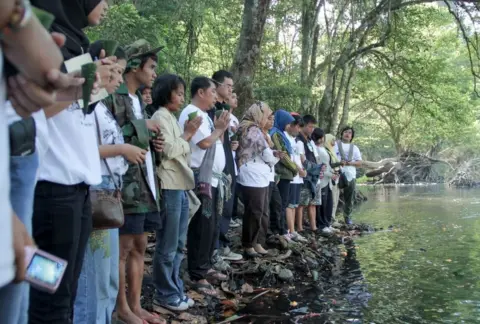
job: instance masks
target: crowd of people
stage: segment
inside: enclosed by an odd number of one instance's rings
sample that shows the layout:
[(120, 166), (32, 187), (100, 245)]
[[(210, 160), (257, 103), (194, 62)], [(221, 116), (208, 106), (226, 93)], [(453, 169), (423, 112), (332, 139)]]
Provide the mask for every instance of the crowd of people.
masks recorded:
[[(0, 260), (0, 322), (10, 324), (41, 323), (111, 323), (113, 313), (126, 324), (165, 323), (164, 318), (141, 307), (141, 292), (148, 235), (154, 232), (156, 241), (153, 263), (154, 304), (172, 311), (184, 311), (195, 304), (186, 294), (180, 268), (185, 256), (192, 288), (205, 295), (217, 296), (211, 281), (227, 280), (231, 262), (268, 255), (268, 242), (272, 240), (306, 242), (302, 232), (309, 230), (319, 235), (332, 235), (336, 230), (335, 217), (341, 187), (344, 193), (344, 223), (350, 224), (355, 191), (356, 168), (361, 166), (361, 152), (353, 143), (354, 128), (344, 127), (339, 140), (317, 127), (316, 117), (271, 108), (266, 102), (257, 101), (240, 116), (234, 117), (238, 103), (232, 74), (221, 69), (211, 76), (197, 76), (188, 84), (177, 74), (156, 74), (159, 48), (152, 48), (143, 38), (116, 50), (113, 56), (105, 56), (106, 39), (90, 43), (82, 29), (100, 24), (108, 8), (106, 0), (2, 0), (0, 4), (0, 51), (6, 60), (0, 59), (0, 180), (0, 244), (3, 248)], [(68, 262), (59, 285), (50, 291), (24, 280), (28, 274), (27, 246), (45, 252)], [(109, 96), (82, 108), (80, 104), (85, 79), (77, 72), (66, 73), (64, 61), (86, 54), (96, 63), (97, 71), (92, 96), (104, 88)], [(99, 226), (92, 209), (103, 195), (121, 203), (118, 226)], [(31, 4), (56, 16), (50, 31), (45, 30), (31, 10)], [(242, 226), (242, 251), (233, 251), (226, 232)], [(243, 218), (236, 219), (239, 202), (244, 204)], [(190, 103), (184, 108), (187, 90)]]

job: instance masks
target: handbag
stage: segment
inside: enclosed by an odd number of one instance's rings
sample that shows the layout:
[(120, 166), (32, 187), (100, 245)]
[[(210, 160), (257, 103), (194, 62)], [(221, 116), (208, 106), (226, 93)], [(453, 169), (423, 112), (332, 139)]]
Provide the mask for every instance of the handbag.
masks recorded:
[[(101, 160), (105, 164), (110, 176), (114, 182), (115, 190), (94, 189), (90, 191), (90, 196), (92, 207), (92, 221), (94, 230), (100, 230), (120, 228), (124, 223), (124, 219), (123, 206), (121, 196), (121, 190), (119, 184), (115, 183), (115, 178), (105, 158)], [(101, 135), (97, 116), (94, 111), (95, 116), (98, 141), (99, 145), (101, 145), (100, 138)]]

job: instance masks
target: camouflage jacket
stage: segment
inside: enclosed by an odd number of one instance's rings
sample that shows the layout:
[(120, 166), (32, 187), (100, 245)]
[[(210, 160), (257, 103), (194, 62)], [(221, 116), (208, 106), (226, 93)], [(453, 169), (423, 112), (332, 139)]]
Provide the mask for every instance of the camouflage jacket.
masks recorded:
[[(122, 129), (125, 142), (155, 152), (150, 142), (150, 133), (146, 125), (146, 120), (148, 117), (145, 112), (145, 106), (141, 99), (140, 100), (145, 119), (136, 119), (133, 109), (133, 103), (128, 93), (128, 88), (123, 84), (116, 93), (106, 98), (104, 103), (108, 109), (112, 112), (119, 125)], [(160, 211), (159, 203), (160, 193), (160, 188), (158, 180), (155, 174), (156, 197), (153, 196), (148, 184), (148, 180), (146, 163), (139, 164), (129, 163), (129, 169), (123, 177), (123, 185), (122, 194), (124, 213), (128, 214), (154, 212)], [(153, 169), (155, 172), (155, 160), (156, 154), (152, 154), (153, 164)], [(142, 98), (140, 93), (137, 93), (138, 97)]]

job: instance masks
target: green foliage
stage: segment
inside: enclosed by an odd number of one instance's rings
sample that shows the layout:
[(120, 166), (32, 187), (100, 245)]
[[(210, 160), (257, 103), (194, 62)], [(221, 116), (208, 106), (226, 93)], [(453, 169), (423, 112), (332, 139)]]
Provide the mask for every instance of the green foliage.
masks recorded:
[[(311, 88), (301, 83), (302, 25), (302, 8), (318, 2), (311, 0), (297, 1), (296, 0), (273, 1), (266, 24), (260, 55), (252, 79), (255, 98), (269, 103), (274, 109), (281, 108), (302, 113), (314, 113), (321, 120), (332, 119), (330, 113), (318, 116), (319, 104), (325, 98), (329, 73), (347, 46), (363, 46), (377, 42), (389, 27), (390, 32), (383, 46), (376, 46), (346, 61), (356, 60), (357, 72), (351, 87), (349, 122), (357, 128), (357, 143), (367, 159), (376, 160), (394, 155), (399, 151), (410, 149), (422, 152), (457, 152), (460, 146), (473, 153), (477, 142), (469, 140), (480, 136), (476, 122), (479, 116), (479, 103), (473, 92), (472, 78), (467, 50), (452, 17), (445, 8), (433, 6), (406, 6), (389, 14), (383, 13), (375, 20), (369, 22), (363, 45), (358, 44), (361, 33), (353, 37), (355, 30), (368, 16), (379, 1), (327, 0), (319, 16), (319, 32), (316, 56), (310, 59), (318, 70), (313, 76)], [(239, 43), (244, 0), (204, 0), (192, 1), (170, 0), (114, 0), (104, 21), (99, 27), (88, 29), (88, 36), (93, 41), (99, 39), (115, 39), (123, 46), (143, 37), (152, 44), (165, 46), (159, 58), (159, 72), (172, 72), (181, 75), (188, 83), (197, 75), (210, 75), (216, 70), (230, 68)], [(332, 106), (339, 95), (338, 118), (342, 115), (344, 89), (340, 89), (341, 69), (333, 79)], [(302, 111), (301, 105), (304, 98), (310, 101), (309, 107)]]

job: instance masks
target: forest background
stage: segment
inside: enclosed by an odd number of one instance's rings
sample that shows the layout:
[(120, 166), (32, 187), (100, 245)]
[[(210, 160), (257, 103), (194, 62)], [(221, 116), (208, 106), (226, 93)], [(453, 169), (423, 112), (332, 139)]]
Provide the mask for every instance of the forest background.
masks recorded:
[(320, 127), (335, 134), (344, 125), (353, 125), (356, 131), (355, 142), (361, 149), (365, 159), (374, 161), (412, 151), (447, 161), (450, 166), (445, 172), (451, 172), (457, 167), (480, 158), (480, 102), (479, 98), (480, 62), (480, 6), (479, 1), (376, 0), (109, 0), (110, 8), (104, 23), (87, 31), (90, 39), (114, 39), (125, 45), (143, 37), (153, 44), (165, 46), (159, 57), (159, 73), (178, 73), (188, 83), (197, 75), (211, 76), (216, 69), (228, 69), (234, 74), (235, 89), (239, 97), (238, 117), (255, 100), (265, 100), (272, 108), (313, 114), (318, 118)]

